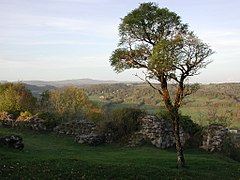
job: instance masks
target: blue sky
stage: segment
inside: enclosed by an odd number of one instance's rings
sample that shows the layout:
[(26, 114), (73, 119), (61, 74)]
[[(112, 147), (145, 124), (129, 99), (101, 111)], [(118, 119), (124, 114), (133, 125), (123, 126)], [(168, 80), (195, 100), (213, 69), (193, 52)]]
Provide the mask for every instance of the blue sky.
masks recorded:
[[(114, 72), (109, 63), (109, 58), (112, 51), (116, 48), (119, 39), (118, 34), (118, 26), (122, 17), (135, 8), (141, 3), (147, 1), (107, 0), (0, 0), (0, 80), (16, 81), (20, 80), (56, 80), (89, 78), (103, 80), (137, 81), (139, 79), (133, 75), (138, 71), (131, 70), (118, 74)], [(189, 24), (191, 30), (195, 32), (200, 39), (209, 44), (216, 53), (211, 58), (213, 61), (199, 76), (193, 77), (191, 81), (205, 83), (228, 82), (240, 82), (240, 0), (203, 0), (199, 1), (187, 0), (160, 0), (158, 1), (152, 1), (158, 3), (160, 7), (166, 7), (175, 12), (182, 17), (182, 21)]]

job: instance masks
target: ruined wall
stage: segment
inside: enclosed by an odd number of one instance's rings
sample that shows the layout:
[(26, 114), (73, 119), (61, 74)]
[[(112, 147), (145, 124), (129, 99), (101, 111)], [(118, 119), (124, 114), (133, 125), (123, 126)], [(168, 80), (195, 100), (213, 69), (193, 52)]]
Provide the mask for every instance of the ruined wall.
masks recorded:
[(228, 129), (220, 125), (212, 124), (211, 126), (210, 124), (208, 128), (204, 130), (203, 135), (203, 143), (201, 147), (206, 150), (212, 152), (217, 151), (221, 151), (224, 139), (228, 138), (229, 134), (229, 133)]
[[(159, 148), (164, 149), (171, 147), (175, 144), (175, 141), (172, 130), (172, 126), (170, 122), (166, 120), (157, 118), (156, 116), (150, 116), (148, 115), (141, 119), (141, 123), (142, 129), (139, 131), (133, 134), (133, 135), (129, 140), (129, 146), (133, 146), (140, 145), (144, 142), (148, 142), (155, 146)], [(184, 133), (182, 128), (180, 128), (180, 136), (182, 144), (183, 146), (189, 136), (188, 135)]]

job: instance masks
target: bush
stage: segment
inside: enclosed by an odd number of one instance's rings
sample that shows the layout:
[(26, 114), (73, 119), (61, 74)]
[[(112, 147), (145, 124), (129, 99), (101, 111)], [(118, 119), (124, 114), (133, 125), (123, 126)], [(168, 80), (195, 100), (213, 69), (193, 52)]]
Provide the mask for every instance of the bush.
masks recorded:
[(124, 108), (122, 109), (117, 109), (110, 113), (107, 121), (103, 123), (101, 129), (104, 133), (111, 134), (111, 135), (113, 141), (121, 140), (119, 139), (124, 140), (125, 137), (127, 137), (134, 132), (138, 130), (139, 130), (140, 126), (139, 117), (143, 116), (145, 113), (143, 110), (134, 108)]
[(32, 115), (29, 111), (23, 111), (25, 112), (20, 112), (20, 114), (17, 118), (16, 121), (19, 122), (29, 121), (31, 119)]
[(31, 111), (35, 110), (36, 106), (36, 99), (32, 94), (30, 90), (26, 88), (26, 86), (22, 83), (2, 83), (4, 84), (0, 84), (0, 111), (6, 111), (12, 114), (14, 114), (21, 111)]
[(38, 117), (44, 120), (44, 123), (47, 128), (47, 129), (51, 130), (55, 127), (60, 123), (58, 120), (58, 116), (56, 114), (48, 112), (41, 112), (37, 114)]
[(224, 139), (222, 147), (222, 153), (227, 156), (234, 160), (238, 161), (239, 163), (240, 161), (240, 144), (237, 144), (233, 143), (233, 140), (231, 134), (230, 136)]
[(102, 121), (104, 121), (105, 117), (104, 113), (102, 112), (96, 112), (93, 111), (86, 113), (85, 118), (90, 121), (98, 124), (99, 123)]
[(202, 129), (199, 125), (192, 121), (191, 117), (189, 116), (180, 115), (180, 125), (184, 130), (185, 131), (191, 135), (191, 136), (194, 135), (202, 130)]
[[(201, 131), (202, 128), (199, 125), (192, 121), (191, 117), (189, 116), (187, 116), (179, 114), (180, 118), (180, 122), (179, 120), (180, 125), (186, 133), (190, 133), (188, 134), (193, 135), (198, 132)], [(157, 113), (157, 115), (159, 118), (163, 118), (163, 119), (171, 121), (171, 118), (169, 112), (166, 110), (161, 110), (161, 111)]]
[(22, 112), (21, 111), (20, 116), (24, 118), (31, 117), (33, 115), (28, 111), (23, 111), (25, 112)]

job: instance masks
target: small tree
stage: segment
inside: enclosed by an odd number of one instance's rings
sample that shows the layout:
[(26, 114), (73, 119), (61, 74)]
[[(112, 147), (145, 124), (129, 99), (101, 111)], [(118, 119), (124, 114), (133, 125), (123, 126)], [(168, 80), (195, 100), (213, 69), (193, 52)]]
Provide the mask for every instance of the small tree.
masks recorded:
[(31, 112), (35, 110), (36, 106), (36, 98), (34, 97), (29, 89), (27, 89), (23, 83), (3, 83), (5, 84), (0, 84), (0, 111), (7, 111), (12, 113), (16, 113), (22, 111), (29, 111)]
[[(173, 131), (176, 143), (177, 159), (178, 168), (184, 167), (185, 163), (182, 146), (180, 141), (179, 130), (179, 109), (185, 96), (190, 95), (196, 88), (196, 86), (185, 85), (185, 82), (188, 77), (198, 74), (200, 69), (205, 67), (210, 61), (206, 60), (213, 52), (208, 45), (204, 43), (195, 36), (193, 32), (189, 32), (187, 25), (182, 23), (179, 16), (165, 8), (160, 8), (154, 3), (143, 3), (123, 18), (119, 28), (120, 42), (117, 49), (112, 54), (110, 58), (111, 66), (113, 66), (116, 72), (121, 72), (127, 69), (138, 68), (136, 69), (144, 68), (145, 79), (151, 87), (157, 90), (161, 96), (172, 119)], [(169, 81), (174, 81), (176, 84), (176, 94), (170, 95), (168, 87)], [(157, 81), (160, 85), (153, 84), (152, 80)]]
[(95, 106), (94, 105), (89, 99), (83, 90), (80, 89), (75, 87), (66, 87), (65, 89), (59, 90), (48, 91), (44, 92), (41, 96), (40, 103), (42, 111), (54, 113), (58, 115), (63, 119), (61, 120), (71, 120), (84, 117), (89, 115), (91, 113), (100, 113), (101, 110)]

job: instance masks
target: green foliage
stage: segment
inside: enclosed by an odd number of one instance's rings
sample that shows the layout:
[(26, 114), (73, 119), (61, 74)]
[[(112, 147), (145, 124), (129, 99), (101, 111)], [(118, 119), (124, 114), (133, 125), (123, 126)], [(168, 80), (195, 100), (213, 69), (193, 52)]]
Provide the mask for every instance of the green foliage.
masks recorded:
[(24, 118), (31, 117), (33, 115), (28, 111), (23, 111), (25, 112), (22, 112), (21, 111), (20, 116)]
[(232, 159), (236, 160), (236, 161), (240, 162), (240, 144), (234, 143), (233, 138), (232, 140), (231, 134), (230, 136), (224, 139), (222, 147), (222, 153), (227, 156), (231, 158)]
[(85, 117), (89, 112), (93, 111), (97, 111), (97, 107), (93, 105), (88, 98), (84, 91), (78, 88), (72, 87), (68, 87), (61, 90), (56, 90), (52, 91), (44, 92), (40, 101), (44, 111), (56, 114), (63, 120), (66, 121), (72, 120)]
[[(179, 114), (180, 120), (179, 122), (181, 127), (182, 127), (184, 131), (188, 133), (192, 136), (193, 135), (199, 131), (201, 131), (201, 127), (197, 124), (193, 122), (190, 116), (186, 116), (186, 115)], [(171, 120), (171, 119), (170, 115), (168, 111), (163, 109), (162, 111), (161, 109), (161, 111), (157, 113), (157, 116), (166, 120), (172, 121)]]
[(105, 122), (103, 122), (102, 127), (102, 131), (108, 133), (112, 134), (114, 142), (120, 139), (124, 139), (126, 137), (139, 129), (140, 127), (139, 117), (140, 117), (146, 113), (140, 109), (130, 108), (124, 108), (122, 109), (117, 109), (112, 112), (108, 118), (110, 119)]
[[(240, 83), (225, 83), (223, 84), (191, 84), (191, 88), (187, 85), (185, 87), (194, 93), (186, 97), (183, 102), (183, 106), (180, 110), (183, 115), (191, 116), (192, 120), (202, 126), (208, 125), (209, 121), (208, 114), (211, 108), (216, 107), (218, 115), (222, 115), (227, 114), (227, 119), (230, 120), (230, 126), (236, 128), (240, 127), (240, 104), (235, 98), (231, 98), (232, 97), (238, 97), (238, 94), (240, 94)], [(104, 109), (111, 109), (123, 107), (137, 107), (143, 101), (145, 105), (140, 107), (143, 108), (149, 113), (155, 114), (160, 108), (164, 108), (164, 104), (160, 97), (159, 93), (155, 90), (150, 87), (147, 84), (141, 83), (131, 84), (108, 84), (94, 85), (84, 88), (84, 91), (88, 94), (90, 99), (96, 103)], [(168, 85), (171, 96), (175, 94), (173, 83)], [(122, 99), (124, 103), (118, 104), (113, 103), (119, 99)], [(113, 97), (109, 101), (108, 97)], [(211, 102), (211, 105), (210, 105), (206, 102)], [(230, 98), (229, 93), (231, 93), (231, 96)], [(159, 84), (153, 84), (156, 86)]]
[(44, 124), (46, 125), (47, 129), (51, 130), (55, 127), (60, 123), (59, 120), (59, 118), (56, 114), (48, 112), (40, 112), (36, 114), (38, 115), (37, 116), (42, 119), (44, 120)]
[(185, 131), (191, 135), (195, 135), (197, 133), (203, 129), (197, 124), (193, 122), (190, 116), (188, 116), (180, 115), (180, 125)]
[[(162, 83), (168, 80), (173, 80), (180, 85), (183, 84), (185, 79), (190, 76), (198, 74), (199, 69), (204, 68), (210, 61), (205, 59), (213, 53), (213, 52), (208, 45), (204, 43), (194, 35), (194, 33), (189, 31), (187, 25), (181, 22), (181, 18), (176, 13), (172, 12), (165, 8), (160, 8), (157, 4), (149, 2), (151, 3), (143, 3), (137, 8), (132, 11), (125, 16), (119, 26), (120, 41), (118, 47), (118, 49), (114, 50), (110, 58), (111, 67), (112, 65), (116, 72), (121, 72), (127, 69), (138, 68), (136, 69), (142, 68), (146, 70), (145, 75), (148, 80), (154, 79)], [(190, 92), (187, 91), (182, 94), (187, 94)], [(184, 87), (181, 91), (185, 91)]]
[(105, 118), (105, 113), (103, 112), (99, 109), (99, 111), (96, 111), (92, 110), (88, 112), (85, 116), (86, 119), (93, 122), (97, 123), (97, 124), (105, 120), (106, 116)]
[(198, 148), (201, 145), (202, 141), (202, 127), (197, 124), (196, 123), (192, 121), (191, 117), (189, 116), (180, 115), (180, 125), (184, 130), (185, 132), (189, 133), (190, 137), (185, 144), (185, 148), (188, 147), (194, 147)]
[(31, 112), (35, 110), (36, 106), (36, 98), (34, 98), (31, 92), (21, 83), (3, 83), (5, 84), (0, 84), (0, 111), (5, 111), (9, 112), (13, 114), (19, 114), (19, 112), (24, 111), (29, 111)]
[(222, 113), (218, 111), (218, 105), (214, 104), (210, 102), (207, 102), (208, 108), (208, 123), (211, 124), (216, 124), (221, 125), (227, 127), (229, 127), (231, 123), (232, 117), (232, 111), (226, 111), (222, 112)]
[(185, 34), (187, 31), (187, 25), (182, 23), (180, 17), (176, 13), (172, 12), (165, 8), (160, 8), (154, 3), (142, 3), (139, 7), (135, 9), (122, 19), (122, 21), (119, 27), (119, 31), (120, 39), (119, 48), (114, 51), (110, 59), (111, 64), (118, 73), (126, 69), (135, 68), (145, 68), (151, 71), (152, 68), (155, 68), (153, 63), (154, 61), (151, 62), (151, 65), (148, 64), (150, 59), (157, 59), (154, 53), (153, 58), (151, 53), (159, 41), (174, 38), (178, 34)]

